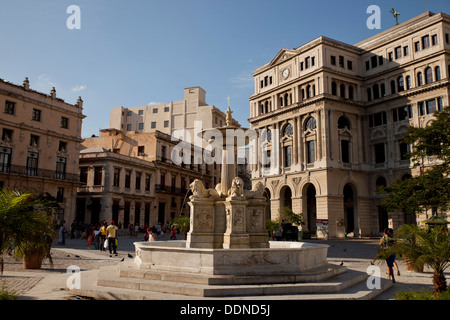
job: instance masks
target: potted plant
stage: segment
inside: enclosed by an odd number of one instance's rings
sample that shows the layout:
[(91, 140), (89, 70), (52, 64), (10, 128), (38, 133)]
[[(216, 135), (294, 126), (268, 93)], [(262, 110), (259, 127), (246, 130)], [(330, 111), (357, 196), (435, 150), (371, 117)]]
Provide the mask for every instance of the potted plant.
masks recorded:
[(17, 191), (4, 188), (0, 190), (0, 254), (1, 272), (3, 272), (3, 254), (7, 252), (11, 252), (14, 247), (16, 257), (33, 256), (32, 252), (38, 251), (43, 252), (44, 257), (49, 256), (49, 244), (44, 243), (48, 236), (51, 236), (51, 214), (55, 204), (44, 197), (30, 193), (21, 193)]

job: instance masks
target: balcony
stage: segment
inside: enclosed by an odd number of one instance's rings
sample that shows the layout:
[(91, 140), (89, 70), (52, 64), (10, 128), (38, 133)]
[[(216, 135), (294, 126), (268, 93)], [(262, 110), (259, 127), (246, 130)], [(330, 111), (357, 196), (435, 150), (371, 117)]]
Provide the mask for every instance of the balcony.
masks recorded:
[(4, 165), (0, 167), (0, 174), (11, 174), (25, 176), (58, 180), (72, 182), (79, 182), (79, 175), (77, 174), (62, 172), (54, 170), (49, 170), (37, 168), (28, 168), (24, 166), (12, 165), (8, 166)]

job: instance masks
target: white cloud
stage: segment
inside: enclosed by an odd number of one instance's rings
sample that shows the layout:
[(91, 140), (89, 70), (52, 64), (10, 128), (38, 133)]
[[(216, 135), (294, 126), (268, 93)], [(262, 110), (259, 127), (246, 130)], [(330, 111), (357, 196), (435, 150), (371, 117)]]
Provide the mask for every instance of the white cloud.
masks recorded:
[(71, 90), (71, 91), (76, 92), (82, 91), (82, 90), (86, 89), (87, 86), (85, 85), (78, 85), (74, 87)]
[(252, 76), (251, 73), (247, 72), (248, 71), (243, 71), (230, 79), (230, 81), (236, 89), (237, 88), (242, 89), (253, 88), (254, 84), (254, 81)]
[(50, 80), (46, 74), (43, 74), (38, 76), (38, 85), (44, 86), (47, 87), (56, 87), (56, 83), (55, 83), (51, 81)]

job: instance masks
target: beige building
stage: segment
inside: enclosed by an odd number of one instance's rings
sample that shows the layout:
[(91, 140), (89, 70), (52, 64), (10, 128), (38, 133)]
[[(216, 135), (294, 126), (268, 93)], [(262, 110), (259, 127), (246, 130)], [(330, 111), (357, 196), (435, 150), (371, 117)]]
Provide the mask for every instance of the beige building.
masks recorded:
[(86, 116), (82, 115), (83, 103), (81, 96), (75, 104), (70, 104), (57, 97), (55, 87), (49, 95), (32, 90), (27, 77), (21, 86), (0, 80), (0, 104), (1, 108), (0, 127), (1, 136), (0, 143), (0, 188), (4, 187), (19, 190), (23, 192), (47, 193), (56, 198), (61, 208), (54, 220), (56, 224), (64, 220), (68, 221), (74, 218), (77, 187), (79, 186), (78, 169), (79, 147), (80, 149), (82, 120)]
[[(360, 236), (376, 236), (387, 226), (397, 227), (405, 222), (422, 221), (426, 216), (417, 217), (407, 213), (386, 213), (380, 205), (383, 196), (376, 194), (377, 186), (391, 184), (394, 180), (416, 174), (411, 162), (405, 156), (411, 146), (402, 143), (402, 137), (409, 126), (425, 126), (433, 117), (433, 112), (449, 104), (450, 42), (450, 18), (447, 14), (428, 12), (354, 45), (324, 37), (320, 37), (295, 49), (282, 49), (272, 61), (256, 69), (254, 73), (255, 91), (250, 98), (250, 121), (252, 129), (261, 129), (260, 154), (270, 154), (271, 163), (252, 165), (253, 184), (262, 180), (271, 199), (272, 217), (276, 217), (281, 207), (289, 206), (297, 213), (304, 213), (306, 220), (305, 230), (316, 233), (318, 222), (328, 222), (329, 237)], [(325, 236), (319, 231), (318, 237)]]
[[(224, 126), (226, 115), (220, 110), (214, 106), (206, 104), (205, 96), (206, 92), (199, 86), (184, 89), (184, 100), (176, 101), (172, 101), (168, 103), (127, 108), (122, 107), (118, 108), (112, 108), (110, 114), (110, 128), (121, 130), (125, 133), (137, 131), (141, 133), (159, 131), (171, 135), (174, 130), (184, 129), (189, 130), (193, 144), (194, 134), (194, 121), (201, 121), (202, 129), (207, 129)], [(239, 124), (233, 120), (235, 125)]]
[[(82, 184), (78, 189), (77, 210), (77, 221), (88, 223), (96, 223), (103, 220), (120, 222), (124, 225), (133, 224), (154, 226), (159, 223), (163, 225), (182, 215), (189, 216), (188, 198), (189, 184), (195, 179), (201, 179), (206, 187), (212, 187), (217, 183), (220, 176), (220, 169), (218, 165), (194, 164), (200, 161), (193, 161), (189, 164), (176, 164), (171, 160), (172, 151), (179, 141), (172, 141), (172, 137), (159, 131), (145, 133), (131, 132), (125, 133), (116, 129), (105, 129), (100, 131), (100, 136), (86, 139), (82, 142), (82, 149), (80, 153), (80, 177)], [(194, 149), (191, 156), (194, 157)]]

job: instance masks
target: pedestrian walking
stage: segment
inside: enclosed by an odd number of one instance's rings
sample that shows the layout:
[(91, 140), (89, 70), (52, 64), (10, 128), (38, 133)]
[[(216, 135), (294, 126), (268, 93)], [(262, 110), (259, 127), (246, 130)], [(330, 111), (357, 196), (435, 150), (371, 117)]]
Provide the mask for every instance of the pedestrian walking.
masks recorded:
[(153, 230), (152, 228), (148, 228), (147, 232), (148, 234), (148, 242), (151, 242), (156, 241), (156, 237), (154, 233), (153, 234)]
[(108, 240), (108, 244), (110, 256), (111, 258), (113, 251), (116, 256), (117, 256), (116, 236), (116, 232), (118, 229), (117, 225), (116, 227), (114, 221), (111, 221), (111, 223), (106, 229), (106, 236)]
[[(393, 231), (391, 228), (388, 228), (384, 229), (384, 234), (379, 243), (381, 247), (386, 249), (394, 245), (393, 235)], [(394, 253), (386, 259), (386, 261), (388, 268), (388, 279), (395, 283), (395, 279), (393, 269), (395, 263), (397, 270), (397, 274), (400, 275), (400, 273), (398, 269), (398, 266), (395, 261), (396, 257), (395, 253)]]
[(106, 232), (107, 224), (105, 221), (100, 229), (100, 251), (106, 251), (106, 248), (104, 247), (104, 243), (106, 240)]

